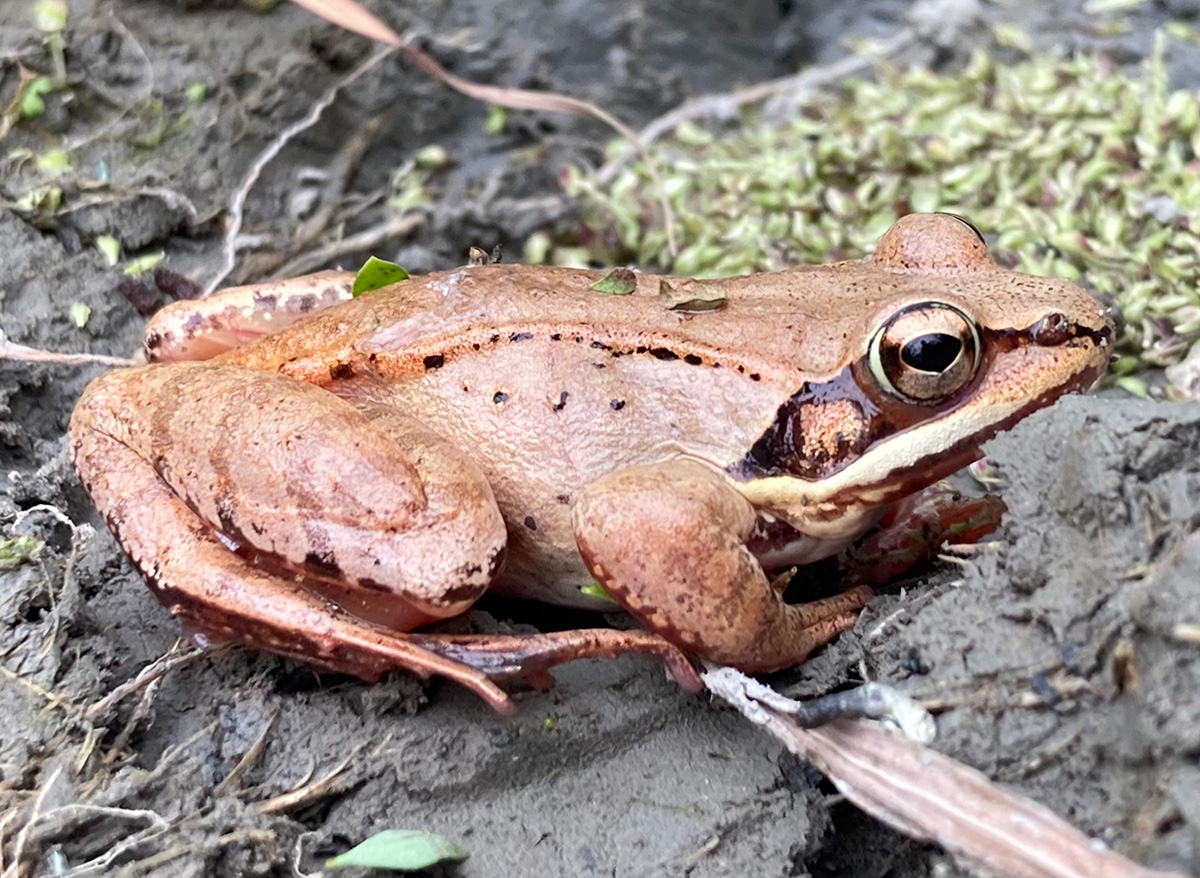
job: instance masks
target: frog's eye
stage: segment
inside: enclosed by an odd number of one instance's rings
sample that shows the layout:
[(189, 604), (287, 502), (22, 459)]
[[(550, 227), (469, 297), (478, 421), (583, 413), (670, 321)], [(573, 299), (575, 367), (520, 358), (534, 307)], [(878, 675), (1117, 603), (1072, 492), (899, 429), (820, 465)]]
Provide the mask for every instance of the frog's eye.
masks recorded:
[(908, 402), (934, 404), (944, 401), (970, 382), (976, 373), (980, 357), (980, 335), (975, 323), (958, 309), (939, 302), (928, 302), (908, 307), (895, 314), (872, 337), (869, 353), (870, 371), (885, 391)]

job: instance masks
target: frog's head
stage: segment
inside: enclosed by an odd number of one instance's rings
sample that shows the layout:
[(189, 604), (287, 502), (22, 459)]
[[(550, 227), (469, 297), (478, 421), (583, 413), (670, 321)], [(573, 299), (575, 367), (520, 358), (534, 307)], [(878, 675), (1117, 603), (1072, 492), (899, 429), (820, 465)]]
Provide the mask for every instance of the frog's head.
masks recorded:
[(810, 380), (781, 407), (775, 421), (742, 462), (743, 492), (758, 506), (778, 509), (809, 533), (852, 529), (869, 511), (927, 486), (978, 458), (980, 444), (1067, 393), (1089, 389), (1103, 375), (1111, 355), (1113, 324), (1107, 310), (1088, 293), (1066, 280), (1031, 276), (1001, 268), (993, 262), (979, 233), (961, 218), (946, 214), (914, 214), (901, 219), (883, 236), (873, 257), (845, 268), (858, 294), (842, 302), (843, 317), (828, 345), (837, 352), (824, 379)]

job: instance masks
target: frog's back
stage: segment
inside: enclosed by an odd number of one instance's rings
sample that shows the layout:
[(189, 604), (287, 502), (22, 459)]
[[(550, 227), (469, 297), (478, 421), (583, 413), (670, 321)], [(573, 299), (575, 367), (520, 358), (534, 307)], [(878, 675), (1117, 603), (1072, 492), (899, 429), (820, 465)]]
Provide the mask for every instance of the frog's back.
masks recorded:
[[(561, 586), (560, 602), (568, 602), (591, 579), (576, 556), (570, 510), (582, 490), (596, 478), (623, 467), (661, 460), (685, 450), (722, 467), (733, 467), (773, 425), (784, 404), (808, 382), (828, 381), (861, 355), (878, 311), (905, 299), (929, 296), (941, 282), (961, 288), (964, 279), (909, 277), (863, 263), (845, 263), (707, 282), (635, 274), (634, 288), (624, 295), (595, 289), (605, 273), (543, 267), (497, 265), (465, 268), (409, 280), (361, 297), (231, 355), (235, 361), (288, 373), (350, 398), (363, 395), (390, 401), (445, 435), (480, 461), (510, 529), (508, 581), (515, 591), (544, 595), (546, 586)], [(698, 296), (721, 299), (721, 307), (697, 313), (671, 309), (663, 299), (688, 295), (687, 284), (704, 284)]]

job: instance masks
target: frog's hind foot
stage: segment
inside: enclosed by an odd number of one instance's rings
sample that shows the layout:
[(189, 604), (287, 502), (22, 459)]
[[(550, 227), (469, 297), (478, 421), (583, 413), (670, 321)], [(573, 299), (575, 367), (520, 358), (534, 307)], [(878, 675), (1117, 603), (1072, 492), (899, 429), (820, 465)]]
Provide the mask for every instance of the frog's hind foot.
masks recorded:
[(695, 667), (682, 650), (657, 635), (645, 632), (601, 628), (573, 630), (525, 635), (457, 634), (410, 634), (412, 641), (429, 652), (479, 671), (493, 681), (520, 678), (537, 688), (545, 688), (552, 679), (547, 672), (556, 665), (582, 658), (614, 658), (627, 653), (638, 653), (656, 656), (664, 662), (668, 673), (681, 688), (692, 693), (702, 691), (703, 684)]

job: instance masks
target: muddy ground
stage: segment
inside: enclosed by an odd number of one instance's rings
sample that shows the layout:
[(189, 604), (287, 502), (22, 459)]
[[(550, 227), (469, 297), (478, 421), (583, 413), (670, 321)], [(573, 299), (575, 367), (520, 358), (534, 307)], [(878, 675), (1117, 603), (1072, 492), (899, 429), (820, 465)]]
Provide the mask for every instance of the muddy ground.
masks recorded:
[[(0, 523), (48, 542), (38, 561), (0, 571), (0, 839), (6, 868), (21, 848), (25, 874), (282, 875), (315, 871), (323, 858), (385, 827), (432, 829), (462, 842), (472, 854), (455, 875), (958, 875), (938, 848), (908, 841), (838, 801), (817, 774), (727, 710), (673, 688), (653, 661), (577, 662), (560, 670), (552, 693), (520, 693), (517, 716), (503, 719), (454, 686), (397, 675), (376, 686), (318, 676), (287, 661), (241, 651), (194, 660), (93, 718), (81, 714), (174, 644), (179, 627), (152, 599), (93, 513), (63, 457), (63, 433), (74, 399), (97, 369), (0, 363)], [(1068, 400), (991, 445), (1011, 511), (1001, 538), (962, 570), (944, 567), (876, 599), (853, 632), (777, 684), (808, 696), (870, 676), (939, 704), (937, 747), (1040, 800), (1093, 836), (1145, 863), (1200, 875), (1200, 558), (1200, 407), (1104, 398)], [(35, 163), (16, 160), (63, 144), (72, 148), (57, 230), (10, 210), (0, 211), (0, 326), (11, 341), (60, 350), (131, 354), (145, 312), (166, 299), (151, 283), (134, 290), (90, 246), (97, 235), (115, 235), (126, 253), (162, 248), (170, 271), (203, 283), (217, 271), (225, 205), (250, 161), (369, 49), (287, 4), (265, 15), (216, 0), (72, 0), (66, 38), (72, 100), (50, 95), (44, 114), (7, 135), (2, 186), (9, 201), (45, 181)], [(358, 209), (331, 221), (304, 251), (382, 221), (381, 191), (417, 147), (440, 142), (456, 162), (433, 180), (435, 198), (421, 227), (372, 248), (419, 271), (458, 265), (470, 244), (517, 253), (532, 230), (572, 234), (572, 207), (556, 187), (562, 163), (596, 161), (609, 134), (593, 123), (536, 114), (513, 116), (500, 136), (484, 136), (485, 109), (391, 59), (336, 101), (321, 122), (273, 161), (248, 201), (246, 231), (261, 236), (262, 252), (292, 255), (302, 222), (339, 198)], [(721, 91), (840, 56), (842, 35), (887, 36), (908, 3), (655, 3), (433, 1), (375, 4), (397, 29), (415, 28), (442, 63), (479, 81), (568, 90), (641, 124), (695, 91)], [(1076, 4), (985, 6), (984, 16), (1024, 21), (1044, 47), (1095, 45), (1096, 31)], [(47, 58), (25, 0), (0, 5), (5, 88), (12, 88), (16, 61), (44, 70)], [(1145, 52), (1152, 26), (1196, 11), (1194, 3), (1145, 4), (1106, 46), (1131, 63)], [(967, 27), (913, 60), (952, 64), (981, 32)], [(337, 771), (329, 787), (299, 803), (275, 797)], [(537, 618), (510, 603), (486, 611), (519, 624)], [(243, 257), (243, 276), (271, 270), (262, 255)], [(68, 316), (78, 301), (92, 309), (82, 330)], [(1184, 63), (1175, 68), (1180, 86), (1200, 80)]]

